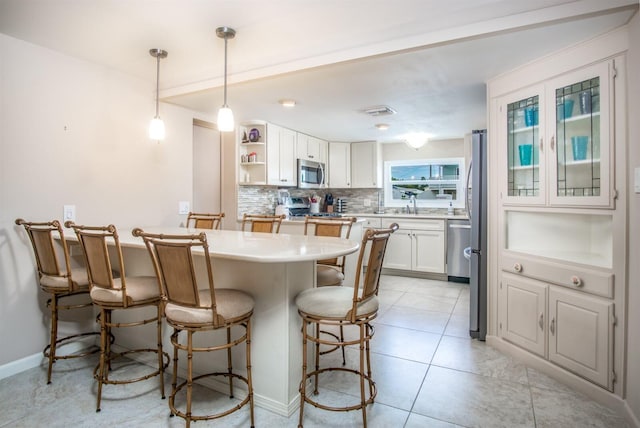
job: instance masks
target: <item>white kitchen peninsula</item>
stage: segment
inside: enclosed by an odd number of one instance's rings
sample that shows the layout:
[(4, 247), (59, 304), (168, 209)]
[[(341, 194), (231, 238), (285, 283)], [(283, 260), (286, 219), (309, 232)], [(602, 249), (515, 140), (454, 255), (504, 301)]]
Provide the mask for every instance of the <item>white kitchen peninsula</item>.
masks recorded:
[[(258, 233), (224, 230), (211, 230), (176, 228), (142, 227), (146, 232), (173, 234), (206, 232), (213, 266), (215, 287), (242, 290), (252, 295), (255, 301), (254, 315), (252, 319), (252, 370), (255, 404), (282, 415), (290, 415), (299, 405), (298, 385), (300, 381), (302, 362), (300, 320), (293, 300), (299, 292), (315, 286), (316, 270), (316, 260), (331, 258), (356, 252), (360, 242), (354, 240), (298, 235)], [(118, 230), (125, 259), (126, 275), (155, 275), (152, 264), (142, 239), (132, 236), (131, 230)], [(145, 335), (139, 330), (132, 333), (116, 331), (116, 345), (131, 348), (152, 345), (154, 334)], [(207, 356), (207, 359), (194, 359), (194, 374), (219, 369), (226, 372), (226, 357)], [(234, 350), (234, 367), (241, 371), (244, 361), (243, 352)], [(172, 350), (169, 338), (172, 329), (165, 327), (163, 332), (165, 350)], [(212, 388), (227, 391), (227, 386), (208, 384)], [(70, 241), (74, 233), (66, 233)], [(209, 332), (216, 335), (224, 332)], [(186, 358), (179, 361), (186, 364)]]

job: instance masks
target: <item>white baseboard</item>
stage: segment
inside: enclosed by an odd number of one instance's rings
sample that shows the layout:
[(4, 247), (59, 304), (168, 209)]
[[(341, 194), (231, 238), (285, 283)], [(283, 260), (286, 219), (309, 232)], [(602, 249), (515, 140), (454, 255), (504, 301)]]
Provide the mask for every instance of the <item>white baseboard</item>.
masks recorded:
[[(33, 368), (41, 366), (46, 367), (46, 358), (41, 351), (39, 352), (0, 366), (0, 379), (3, 379)], [(79, 338), (73, 342), (64, 344), (63, 349), (64, 354), (72, 354), (87, 348), (87, 347), (95, 344), (95, 339), (91, 337), (86, 337), (82, 338)]]

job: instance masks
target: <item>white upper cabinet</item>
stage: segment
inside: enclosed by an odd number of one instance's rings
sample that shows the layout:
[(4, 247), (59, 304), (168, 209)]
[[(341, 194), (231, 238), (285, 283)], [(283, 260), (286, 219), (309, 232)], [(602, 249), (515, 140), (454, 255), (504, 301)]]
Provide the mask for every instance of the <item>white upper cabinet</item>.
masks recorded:
[(374, 142), (360, 142), (356, 143), (351, 143), (351, 188), (379, 188), (383, 187), (382, 174), (382, 164), (380, 143)]
[(297, 132), (275, 125), (268, 123), (267, 128), (267, 184), (279, 186), (297, 186), (296, 167), (296, 142)]
[(328, 158), (328, 142), (318, 138), (301, 133), (297, 133), (297, 158), (326, 163)]
[(351, 143), (337, 143), (331, 142), (329, 145), (329, 160), (328, 165), (329, 177), (328, 186), (332, 188), (351, 188)]
[(612, 173), (611, 115), (612, 101), (611, 82), (613, 78), (613, 61), (606, 61), (571, 72), (539, 85), (529, 87), (505, 96), (498, 101), (499, 120), (498, 131), (503, 149), (501, 163), (507, 171), (502, 180), (502, 198), (504, 204), (571, 206), (613, 208)]

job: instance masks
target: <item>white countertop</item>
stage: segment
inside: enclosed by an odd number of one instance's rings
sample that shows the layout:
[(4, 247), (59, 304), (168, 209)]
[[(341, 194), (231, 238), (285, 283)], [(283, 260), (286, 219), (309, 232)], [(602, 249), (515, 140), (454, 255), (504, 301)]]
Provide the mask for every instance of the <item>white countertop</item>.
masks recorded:
[(365, 217), (384, 218), (396, 218), (419, 219), (457, 219), (468, 220), (469, 218), (467, 214), (456, 214), (452, 215), (446, 214), (437, 214), (431, 213), (417, 214), (397, 213), (385, 212), (384, 214), (368, 213), (355, 213), (351, 212), (343, 214), (345, 216)]
[[(272, 263), (295, 262), (328, 259), (356, 252), (360, 245), (357, 241), (331, 237), (322, 237), (286, 234), (282, 233), (277, 234), (223, 230), (215, 230), (175, 227), (143, 227), (144, 232), (171, 234), (196, 234), (202, 232), (206, 233), (209, 246), (210, 255), (217, 258), (221, 258), (266, 263)], [(122, 247), (145, 248), (142, 238), (132, 236), (131, 229), (118, 229), (118, 235)], [(78, 240), (72, 230), (65, 230), (65, 239), (72, 241)]]

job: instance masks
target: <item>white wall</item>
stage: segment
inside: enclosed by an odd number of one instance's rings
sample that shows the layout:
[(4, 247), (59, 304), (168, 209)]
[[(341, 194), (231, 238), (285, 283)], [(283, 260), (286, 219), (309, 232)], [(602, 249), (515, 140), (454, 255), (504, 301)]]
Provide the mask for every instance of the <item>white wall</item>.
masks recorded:
[(37, 290), (33, 257), (22, 230), (13, 224), (16, 218), (43, 221), (61, 217), (63, 204), (75, 204), (77, 209), (77, 222), (87, 224), (114, 224), (120, 228), (150, 225), (178, 225), (185, 217), (178, 215), (178, 200), (192, 200), (192, 124), (194, 112), (162, 103), (160, 113), (166, 124), (167, 138), (161, 145), (147, 139), (147, 127), (155, 111), (154, 98), (155, 85), (152, 65), (148, 82), (127, 76), (110, 69), (67, 56), (0, 34), (0, 344), (0, 365), (41, 352), (48, 335), (48, 311), (42, 304), (43, 295)]
[(627, 168), (629, 172), (628, 189), (628, 217), (629, 221), (628, 228), (629, 243), (628, 252), (628, 306), (627, 347), (627, 391), (626, 396), (627, 404), (635, 416), (636, 422), (640, 427), (640, 335), (638, 331), (640, 324), (640, 222), (640, 194), (633, 192), (633, 175), (634, 169), (640, 167), (640, 78), (640, 17), (637, 12), (629, 25), (628, 76), (627, 86), (628, 90), (628, 115), (627, 119), (629, 126), (628, 163)]
[(446, 140), (436, 140), (430, 141), (418, 150), (411, 148), (403, 143), (386, 143), (381, 145), (383, 161), (415, 159), (441, 158), (458, 157), (465, 156), (464, 139), (448, 139)]

